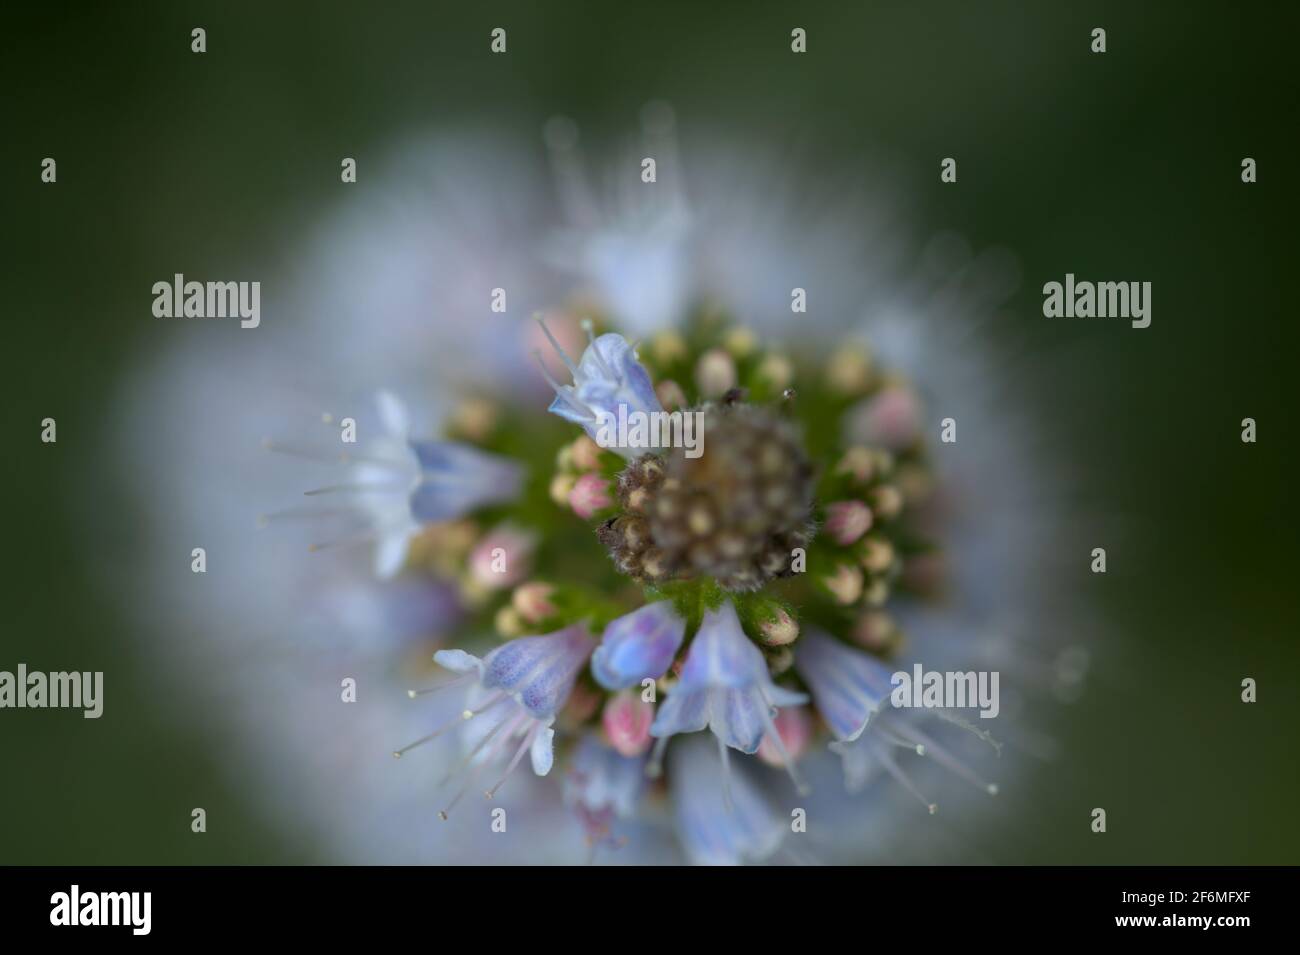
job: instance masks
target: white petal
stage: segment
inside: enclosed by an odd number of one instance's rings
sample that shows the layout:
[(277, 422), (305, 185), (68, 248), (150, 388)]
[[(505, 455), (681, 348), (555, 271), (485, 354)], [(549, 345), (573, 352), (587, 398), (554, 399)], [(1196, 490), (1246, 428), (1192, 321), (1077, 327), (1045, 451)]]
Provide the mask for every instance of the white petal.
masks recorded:
[(482, 661), (477, 657), (462, 650), (456, 649), (440, 650), (434, 655), (434, 661), (439, 665), (454, 672), (461, 673), (476, 671), (482, 672)]
[(530, 755), (533, 771), (537, 776), (546, 776), (552, 768), (553, 760), (553, 749), (552, 742), (555, 731), (548, 726), (540, 729), (534, 739), (530, 749)]

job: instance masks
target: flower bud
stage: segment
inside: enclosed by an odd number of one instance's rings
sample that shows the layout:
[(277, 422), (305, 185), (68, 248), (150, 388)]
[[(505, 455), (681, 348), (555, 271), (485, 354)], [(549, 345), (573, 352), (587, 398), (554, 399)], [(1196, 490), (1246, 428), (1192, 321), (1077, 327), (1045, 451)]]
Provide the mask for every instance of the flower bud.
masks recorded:
[(770, 647), (784, 647), (800, 638), (800, 626), (784, 607), (775, 607), (772, 616), (767, 618), (758, 625), (759, 638)]
[(757, 370), (758, 376), (776, 390), (783, 390), (790, 385), (794, 377), (794, 368), (789, 358), (781, 354), (771, 353), (764, 357)]
[(575, 468), (580, 471), (596, 471), (600, 466), (601, 449), (590, 437), (583, 435), (576, 439), (571, 446), (571, 459)]
[(872, 509), (882, 520), (890, 520), (898, 516), (902, 511), (904, 502), (902, 494), (895, 486), (886, 484), (873, 489), (870, 496)]
[(872, 512), (863, 502), (855, 500), (836, 501), (828, 505), (825, 529), (835, 543), (842, 547), (851, 545), (863, 536), (872, 526)]
[(872, 478), (876, 465), (876, 456), (868, 448), (861, 446), (855, 446), (848, 449), (835, 467), (834, 474), (848, 474), (854, 482), (865, 484)]
[(705, 352), (698, 361), (695, 370), (696, 384), (702, 396), (707, 399), (716, 399), (735, 387), (737, 382), (737, 370), (733, 358), (724, 350), (715, 348)]
[(602, 726), (611, 745), (617, 752), (626, 757), (638, 756), (646, 752), (651, 744), (650, 728), (653, 721), (655, 710), (654, 705), (643, 700), (638, 689), (627, 689), (614, 695), (606, 702), (602, 715)]
[(655, 390), (662, 407), (669, 411), (687, 408), (687, 399), (679, 384), (671, 379), (665, 379), (656, 385)]
[(650, 344), (650, 354), (656, 364), (661, 365), (671, 364), (687, 356), (687, 346), (685, 341), (679, 333), (672, 331), (665, 331), (654, 336)]
[[(797, 761), (806, 750), (812, 738), (813, 730), (813, 722), (809, 709), (801, 706), (781, 707), (773, 718), (773, 723), (789, 761)], [(757, 751), (758, 757), (769, 765), (779, 768), (785, 766), (785, 760), (769, 736), (765, 735)]]
[(570, 493), (568, 501), (575, 513), (584, 520), (589, 519), (599, 510), (610, 506), (612, 502), (608, 487), (608, 480), (595, 473), (586, 473), (579, 477)]
[(572, 474), (558, 473), (552, 478), (549, 488), (550, 497), (556, 504), (562, 507), (569, 507), (569, 497), (574, 488), (577, 479)]
[(919, 398), (911, 388), (902, 384), (891, 384), (883, 388), (855, 410), (850, 424), (851, 432), (856, 438), (870, 445), (883, 447), (895, 451), (907, 448), (915, 442), (921, 432), (923, 413)]
[(511, 639), (523, 635), (525, 631), (524, 623), (519, 613), (510, 605), (505, 605), (500, 608), (495, 615), (494, 622), (495, 629), (502, 638)]
[(841, 563), (836, 568), (834, 574), (822, 577), (822, 582), (837, 602), (845, 606), (856, 603), (862, 594), (864, 583), (863, 573), (858, 567)]
[(790, 614), (783, 608), (777, 606), (772, 617), (764, 620), (760, 623), (758, 629), (763, 643), (769, 646), (785, 646), (791, 644), (799, 637), (799, 625)]
[(827, 365), (826, 379), (832, 389), (842, 394), (855, 395), (864, 392), (871, 382), (871, 353), (861, 344), (847, 344), (838, 348), (832, 355)]
[(490, 591), (514, 586), (528, 574), (535, 542), (535, 535), (504, 524), (492, 530), (477, 543), (469, 557), (469, 570), (472, 581), (480, 587)]
[(879, 535), (875, 535), (864, 538), (860, 552), (860, 562), (867, 571), (873, 574), (881, 574), (889, 570), (894, 563), (895, 551), (893, 545), (887, 538)]
[(890, 649), (896, 641), (897, 629), (892, 619), (887, 613), (871, 610), (858, 616), (849, 635), (855, 644), (874, 652), (880, 652)]
[(449, 424), (452, 434), (463, 436), (475, 442), (481, 442), (488, 438), (496, 426), (499, 416), (499, 410), (493, 402), (483, 398), (470, 398), (461, 402), (453, 411)]
[(736, 359), (742, 359), (752, 354), (757, 345), (757, 340), (753, 330), (741, 326), (737, 326), (727, 331), (724, 336), (723, 341), (724, 348)]
[(556, 614), (556, 608), (550, 599), (554, 592), (554, 588), (550, 584), (534, 581), (519, 586), (512, 595), (511, 605), (526, 624), (536, 624)]

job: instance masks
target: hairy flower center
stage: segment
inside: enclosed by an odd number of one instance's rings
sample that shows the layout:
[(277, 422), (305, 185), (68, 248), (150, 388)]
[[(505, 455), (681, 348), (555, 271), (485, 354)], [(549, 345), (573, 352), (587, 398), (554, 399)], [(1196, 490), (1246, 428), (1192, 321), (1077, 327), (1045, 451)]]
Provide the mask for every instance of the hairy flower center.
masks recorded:
[(605, 522), (596, 533), (621, 571), (647, 584), (708, 575), (729, 591), (754, 591), (773, 578), (790, 575), (794, 551), (812, 540), (813, 471), (794, 423), (764, 408), (739, 402), (705, 405), (703, 453), (692, 459), (680, 447), (663, 454), (646, 454), (632, 461), (618, 478), (617, 491), (622, 513)]

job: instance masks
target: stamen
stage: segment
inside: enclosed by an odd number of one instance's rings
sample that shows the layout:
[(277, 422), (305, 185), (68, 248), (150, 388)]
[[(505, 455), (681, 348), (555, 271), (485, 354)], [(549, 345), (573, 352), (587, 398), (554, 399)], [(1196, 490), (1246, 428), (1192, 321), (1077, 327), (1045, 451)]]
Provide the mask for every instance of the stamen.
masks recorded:
[(901, 735), (877, 724), (871, 730), (885, 741), (891, 744), (914, 752), (919, 756), (926, 756), (926, 747), (914, 740), (908, 740)]
[(541, 327), (552, 347), (568, 369), (576, 382), (578, 378), (578, 368), (572, 360), (563, 349), (545, 324), (544, 319), (540, 314), (536, 316), (536, 320)]
[(262, 440), (261, 445), (263, 449), (271, 452), (327, 464), (367, 463), (395, 470), (407, 470), (406, 465), (389, 459), (357, 454), (348, 450), (334, 453), (296, 447), (277, 442), (268, 437)]
[[(459, 717), (444, 724), (429, 734), (393, 752), (394, 758), (400, 758), (406, 753), (415, 748), (433, 740), (459, 725), (462, 721)], [(408, 695), (414, 694), (416, 691), (408, 691)]]
[(477, 678), (476, 673), (470, 672), (461, 675), (453, 679), (445, 681), (435, 686), (421, 689), (412, 689), (407, 691), (408, 697), (412, 699), (466, 683)]
[(931, 739), (918, 729), (909, 728), (909, 730), (919, 742), (923, 742), (925, 746), (917, 746), (932, 756), (935, 761), (955, 774), (991, 795), (998, 795), (998, 786), (981, 778), (954, 756), (945, 748)]
[(591, 410), (572, 395), (571, 390), (566, 390), (566, 386), (560, 385), (553, 377), (543, 362), (540, 350), (534, 350), (533, 354), (537, 361), (546, 380), (558, 397), (565, 401), (569, 406), (579, 414), (584, 416), (583, 420), (594, 422), (598, 419)]
[(489, 760), (485, 760), (471, 766), (474, 760), (503, 729), (509, 727), (503, 739), (508, 739), (521, 723), (529, 718), (522, 713), (514, 717), (502, 720), (468, 753), (458, 768), (449, 773), (438, 785), (440, 787), (469, 768), (470, 772), (451, 801), (439, 814), (440, 818), (446, 822), (451, 811), (479, 777)]
[(622, 385), (622, 378), (618, 375), (606, 364), (604, 357), (596, 343), (593, 326), (591, 319), (582, 319), (581, 326), (588, 336), (588, 341), (598, 366), (606, 377), (613, 379)]
[(444, 775), (434, 788), (440, 788), (468, 768), (473, 761), (503, 729), (508, 728), (504, 739), (509, 739), (522, 722), (528, 719), (527, 714), (521, 713), (511, 717), (507, 717), (496, 724), (473, 748), (463, 759), (459, 765)]
[(483, 770), (483, 764), (478, 764), (471, 770), (470, 774), (447, 806), (438, 813), (440, 819), (444, 821), (448, 820), (450, 812), (459, 802)]
[(500, 691), (475, 709), (465, 709), (461, 715), (463, 720), (467, 721), (480, 714), (508, 697), (508, 694), (504, 691)]
[(957, 714), (945, 709), (936, 709), (934, 714), (941, 719), (965, 730), (992, 746), (1000, 758), (1002, 743), (993, 737), (989, 731), (983, 730)]
[(494, 798), (496, 793), (517, 766), (525, 753), (532, 744), (535, 736), (540, 728), (540, 724), (527, 734), (526, 734), (501, 776), (491, 788), (485, 791), (485, 798), (489, 799)]
[(330, 493), (349, 492), (390, 491), (406, 491), (404, 486), (387, 483), (363, 482), (361, 483), (341, 484), (326, 486), (309, 490), (303, 492), (305, 496), (317, 496)]
[(806, 796), (811, 793), (811, 789), (801, 778), (795, 767), (794, 761), (790, 756), (776, 728), (772, 715), (772, 710), (765, 706), (763, 712), (763, 716), (765, 727), (765, 738), (770, 741), (780, 757), (783, 765), (795, 786), (797, 793), (801, 796)]
[(926, 806), (930, 814), (934, 815), (937, 811), (937, 804), (930, 802), (916, 787), (902, 769), (898, 767), (889, 751), (877, 745), (875, 751), (877, 757), (891, 775), (910, 793)]

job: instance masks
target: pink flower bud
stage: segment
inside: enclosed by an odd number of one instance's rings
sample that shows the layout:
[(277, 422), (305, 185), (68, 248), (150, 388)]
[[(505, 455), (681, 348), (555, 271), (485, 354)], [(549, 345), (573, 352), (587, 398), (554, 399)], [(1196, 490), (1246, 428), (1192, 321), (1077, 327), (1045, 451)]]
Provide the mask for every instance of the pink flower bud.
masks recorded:
[(641, 755), (649, 749), (651, 742), (650, 729), (654, 716), (654, 705), (643, 700), (639, 688), (623, 690), (610, 698), (606, 704), (602, 716), (602, 724), (612, 747), (623, 756), (630, 757)]
[(903, 385), (889, 385), (867, 400), (854, 412), (851, 426), (854, 436), (868, 445), (880, 446), (895, 451), (908, 447), (915, 441), (921, 431), (922, 411), (919, 399), (911, 389)]
[(492, 530), (475, 545), (469, 557), (470, 576), (475, 583), (488, 590), (497, 590), (515, 585), (528, 574), (535, 542), (534, 535), (510, 526), (501, 526)]
[[(773, 719), (773, 723), (782, 744), (791, 762), (797, 761), (806, 749), (812, 737), (813, 723), (808, 707), (785, 707), (778, 710)], [(786, 762), (769, 735), (765, 735), (757, 751), (758, 757), (766, 763), (777, 768), (785, 766)]]
[(527, 624), (536, 624), (555, 614), (556, 609), (550, 598), (555, 590), (551, 585), (534, 581), (522, 585), (515, 590), (512, 596), (512, 607)]
[(862, 537), (872, 526), (872, 512), (862, 501), (848, 500), (830, 503), (827, 507), (826, 531), (839, 546), (849, 546)]
[(799, 627), (797, 623), (788, 612), (781, 608), (777, 608), (775, 616), (758, 624), (762, 642), (769, 646), (785, 646), (795, 641), (799, 634)]
[(608, 480), (595, 473), (587, 473), (579, 477), (569, 496), (569, 503), (576, 514), (583, 519), (589, 519), (596, 511), (609, 506), (612, 502), (608, 489)]

